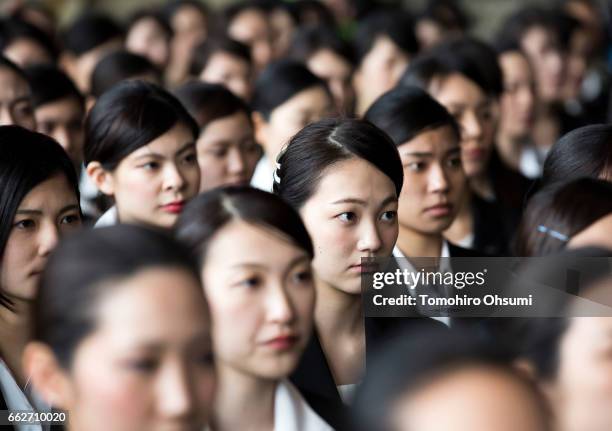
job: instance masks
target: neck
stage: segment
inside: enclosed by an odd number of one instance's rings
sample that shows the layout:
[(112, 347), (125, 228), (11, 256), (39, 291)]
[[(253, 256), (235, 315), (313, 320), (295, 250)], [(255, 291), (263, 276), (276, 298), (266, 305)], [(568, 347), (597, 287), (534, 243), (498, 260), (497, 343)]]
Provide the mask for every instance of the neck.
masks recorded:
[(521, 156), (524, 146), (524, 138), (521, 137), (511, 136), (507, 134), (499, 133), (496, 142), (496, 148), (501, 159), (506, 165), (515, 170), (519, 170)]
[(351, 294), (343, 291), (320, 280), (317, 280), (317, 299), (315, 309), (315, 319), (316, 325), (319, 329), (320, 336), (329, 336), (334, 337), (340, 334), (355, 334), (363, 330), (363, 312), (361, 298), (361, 294)]
[(21, 364), (21, 357), (26, 344), (30, 340), (31, 326), (31, 301), (9, 295), (9, 298), (12, 304), (10, 309), (4, 306), (0, 306), (0, 355), (7, 365), (19, 385), (22, 386), (25, 384), (25, 379)]
[(217, 367), (218, 383), (215, 400), (213, 417), (211, 421), (211, 428), (215, 431), (238, 430), (274, 430), (274, 414), (275, 394), (278, 383), (276, 380), (269, 380), (248, 375), (220, 362)]
[(407, 257), (440, 257), (443, 240), (441, 233), (429, 234), (421, 233), (400, 224), (397, 245), (402, 252)]

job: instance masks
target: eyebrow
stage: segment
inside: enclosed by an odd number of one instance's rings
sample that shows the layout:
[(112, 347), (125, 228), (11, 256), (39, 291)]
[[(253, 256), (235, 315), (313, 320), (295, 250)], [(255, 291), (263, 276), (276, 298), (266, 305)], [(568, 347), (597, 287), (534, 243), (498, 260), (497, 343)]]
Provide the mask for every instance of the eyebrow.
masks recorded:
[[(448, 107), (448, 111), (455, 109), (464, 109), (469, 106), (463, 103), (450, 103)], [(486, 100), (476, 105), (476, 109), (480, 109), (489, 105), (491, 102), (490, 100)]]
[[(348, 203), (355, 204), (362, 206), (366, 206), (366, 202), (360, 199), (352, 198), (345, 198), (347, 199), (342, 199), (331, 203), (334, 205), (339, 204), (344, 204)], [(397, 201), (397, 197), (392, 195), (384, 199), (381, 204), (380, 207), (381, 208), (387, 205), (392, 202), (396, 202)]]
[[(239, 268), (246, 267), (263, 268), (263, 269), (267, 268), (265, 265), (257, 263), (238, 263), (236, 264), (231, 266), (231, 268)], [(304, 255), (303, 256), (299, 256), (295, 258), (289, 263), (288, 267), (291, 268), (295, 267), (303, 261), (308, 261), (310, 260), (308, 256)]]
[[(42, 215), (43, 211), (39, 210), (29, 209), (18, 209), (16, 213), (16, 214), (21, 215)], [(59, 214), (72, 210), (74, 210), (78, 211), (79, 209), (78, 205), (72, 204), (71, 204), (62, 208), (59, 212)]]
[[(167, 157), (163, 155), (158, 153), (150, 152), (149, 153), (143, 154), (134, 158), (134, 160), (137, 160), (149, 157), (161, 159)], [(195, 142), (189, 142), (185, 144), (180, 148), (180, 149), (175, 152), (174, 156), (177, 156), (189, 149), (193, 147), (195, 147)]]
[(27, 96), (22, 96), (12, 100), (10, 103), (12, 105), (23, 102), (24, 101), (28, 101), (30, 100), (30, 96), (25, 95)]

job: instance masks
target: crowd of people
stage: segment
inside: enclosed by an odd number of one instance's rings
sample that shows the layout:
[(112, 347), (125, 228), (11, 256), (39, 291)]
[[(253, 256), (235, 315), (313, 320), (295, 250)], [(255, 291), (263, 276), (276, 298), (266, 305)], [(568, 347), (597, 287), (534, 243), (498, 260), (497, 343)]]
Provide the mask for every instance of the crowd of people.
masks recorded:
[[(15, 1), (0, 14), (0, 412), (66, 413), (63, 423), (13, 423), (6, 428), (21, 431), (69, 430), (355, 431), (609, 431), (612, 427), (612, 313), (572, 318), (571, 304), (547, 318), (479, 319), (365, 316), (361, 278), (372, 269), (363, 258), (394, 258), (400, 266), (417, 258), (554, 257), (553, 261), (529, 260), (519, 271), (561, 289), (559, 261), (612, 256), (612, 4), (591, 0), (559, 0), (543, 6), (517, 6), (488, 41), (472, 36), (473, 17), (455, 0), (430, 0), (419, 10), (371, 0), (242, 0), (217, 9), (195, 0), (176, 0), (135, 11), (125, 20), (91, 9), (63, 28), (45, 2)], [(611, 307), (612, 265), (598, 265), (582, 277), (581, 293)]]

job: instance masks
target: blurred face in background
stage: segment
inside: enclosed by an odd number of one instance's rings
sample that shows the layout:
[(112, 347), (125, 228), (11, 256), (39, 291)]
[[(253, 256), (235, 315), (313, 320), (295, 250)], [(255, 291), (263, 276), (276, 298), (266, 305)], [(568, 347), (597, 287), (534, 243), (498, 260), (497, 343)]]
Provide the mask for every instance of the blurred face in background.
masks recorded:
[(398, 235), (398, 198), (394, 184), (388, 176), (366, 160), (355, 157), (334, 164), (324, 171), (315, 192), (302, 206), (300, 213), (314, 244), (315, 256), (313, 263), (317, 278), (325, 285), (350, 295), (357, 295), (361, 293), (361, 275), (362, 271), (361, 258), (390, 257)]
[(22, 37), (15, 40), (3, 50), (2, 54), (16, 64), (23, 68), (29, 66), (37, 64), (53, 64), (53, 59), (48, 51), (36, 41), (32, 39)]
[(500, 99), (500, 120), (499, 129), (500, 133), (514, 139), (525, 138), (529, 136), (534, 123), (534, 113), (536, 97), (535, 92), (535, 83), (530, 63), (525, 55), (518, 51), (510, 51), (502, 54), (499, 58), (499, 62), (503, 73), (504, 83), (504, 90)]
[(204, 289), (209, 302), (214, 323), (214, 349), (219, 369), (229, 373), (238, 373), (251, 377), (269, 380), (278, 380), (286, 377), (294, 370), (307, 343), (312, 329), (315, 293), (310, 257), (306, 252), (283, 234), (271, 228), (235, 220), (228, 223), (217, 232), (207, 248), (206, 258), (202, 271)]
[(248, 185), (261, 155), (260, 147), (255, 142), (252, 124), (246, 112), (238, 111), (230, 115), (217, 119), (207, 124), (200, 134), (196, 144), (199, 165), (201, 176), (200, 192), (221, 186), (232, 185)]
[(0, 66), (0, 126), (9, 125), (17, 125), (35, 131), (36, 125), (31, 99), (31, 90), (26, 80), (9, 68)]
[(244, 59), (224, 51), (217, 51), (211, 56), (206, 65), (199, 75), (199, 79), (205, 82), (221, 84), (225, 86), (236, 95), (246, 101), (250, 99), (252, 91), (252, 72), (251, 64)]
[(46, 103), (37, 107), (34, 112), (37, 124), (37, 131), (53, 138), (63, 147), (68, 154), (76, 168), (80, 170), (83, 160), (84, 130), (84, 108), (82, 102), (75, 97), (68, 96), (64, 98)]
[(352, 66), (347, 60), (330, 49), (324, 49), (317, 50), (307, 61), (307, 66), (313, 74), (326, 81), (327, 84), (333, 96), (336, 107), (339, 113), (349, 115), (353, 112), (355, 99), (355, 95), (352, 85)]
[(390, 428), (395, 431), (451, 431), (512, 431), (516, 430), (529, 431), (549, 431), (545, 414), (542, 410), (542, 406), (535, 398), (533, 391), (529, 391), (525, 382), (505, 371), (474, 365), (467, 365), (447, 372), (425, 381), (416, 388), (409, 391), (395, 402), (391, 409)]
[(461, 130), (461, 155), (464, 171), (468, 178), (481, 176), (486, 174), (492, 150), (498, 112), (497, 102), (493, 100), (474, 82), (460, 74), (455, 73), (439, 81), (439, 85), (430, 89), (430, 93), (439, 103), (443, 105), (456, 120)]
[[(612, 418), (612, 363), (610, 352), (612, 351), (612, 317), (582, 317), (571, 319), (567, 330), (563, 336), (559, 347), (557, 371), (553, 381), (546, 384), (547, 392), (551, 397), (552, 404), (559, 421), (559, 429), (565, 431), (581, 430), (586, 431), (602, 431), (609, 429)], [(609, 280), (600, 286), (609, 292), (612, 284)]]
[(579, 27), (575, 29), (570, 38), (570, 45), (569, 52), (567, 56), (567, 68), (564, 87), (564, 97), (570, 101), (579, 97), (582, 85), (587, 72), (593, 48), (590, 44), (590, 39), (587, 28)]
[(71, 54), (64, 55), (62, 62), (63, 68), (77, 86), (82, 95), (89, 95), (91, 86), (91, 76), (95, 67), (102, 58), (111, 52), (120, 49), (123, 45), (121, 38), (115, 38), (104, 43), (78, 56)]
[(125, 46), (127, 51), (141, 55), (147, 58), (161, 70), (164, 70), (169, 61), (170, 55), (170, 36), (162, 26), (152, 17), (144, 17), (134, 23), (131, 27), (126, 37)]
[(391, 38), (385, 35), (381, 35), (375, 41), (371, 49), (362, 60), (355, 71), (353, 83), (357, 94), (358, 114), (363, 114), (372, 103), (380, 96), (395, 86), (408, 65), (410, 60), (409, 55), (398, 47)]
[(296, 28), (296, 25), (292, 17), (285, 8), (277, 7), (270, 12), (270, 16), (269, 18), (272, 31), (272, 35), (274, 58), (280, 58), (285, 56), (290, 46), (294, 32)]
[(290, 138), (307, 125), (332, 115), (334, 111), (333, 100), (325, 88), (319, 84), (299, 92), (272, 111), (268, 120), (263, 119), (257, 112), (254, 116), (256, 127), (257, 141), (262, 145), (269, 160), (274, 161), (284, 145), (288, 142)]
[(151, 267), (112, 282), (88, 312), (94, 314), (94, 329), (81, 340), (75, 349), (69, 369), (60, 368), (55, 362), (53, 383), (48, 379), (36, 385), (47, 400), (69, 413), (68, 430), (111, 430), (119, 431), (180, 430), (189, 431), (203, 429), (209, 420), (216, 382), (210, 330), (211, 326), (209, 314), (200, 284), (194, 275), (181, 268)]
[(565, 69), (565, 54), (561, 52), (556, 36), (553, 31), (539, 26), (534, 26), (528, 30), (523, 36), (521, 40), (521, 47), (528, 57), (533, 67), (535, 74), (538, 95), (543, 102), (549, 103), (561, 100), (566, 70)]
[(258, 71), (262, 70), (274, 57), (273, 36), (269, 18), (263, 11), (253, 8), (244, 10), (234, 17), (228, 28), (228, 34), (231, 38), (243, 43), (250, 47), (251, 53), (255, 68)]

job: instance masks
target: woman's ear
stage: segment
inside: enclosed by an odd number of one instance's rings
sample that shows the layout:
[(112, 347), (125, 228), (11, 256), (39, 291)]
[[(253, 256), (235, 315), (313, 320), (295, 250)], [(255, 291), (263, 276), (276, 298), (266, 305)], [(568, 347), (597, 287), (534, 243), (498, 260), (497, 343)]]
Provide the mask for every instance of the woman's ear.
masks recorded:
[(265, 153), (266, 144), (268, 141), (267, 137), (268, 131), (268, 124), (262, 115), (262, 114), (254, 110), (251, 115), (253, 123), (255, 139), (257, 143), (261, 145)]
[(73, 397), (70, 383), (65, 370), (61, 367), (49, 346), (40, 342), (31, 342), (27, 344), (22, 357), (23, 366), (26, 373), (38, 394), (40, 394), (47, 403), (53, 407), (64, 410), (68, 410), (72, 403)]
[(100, 191), (106, 195), (113, 196), (114, 194), (114, 183), (112, 173), (103, 168), (101, 164), (97, 161), (93, 161), (86, 166), (86, 170), (87, 174), (91, 180)]

